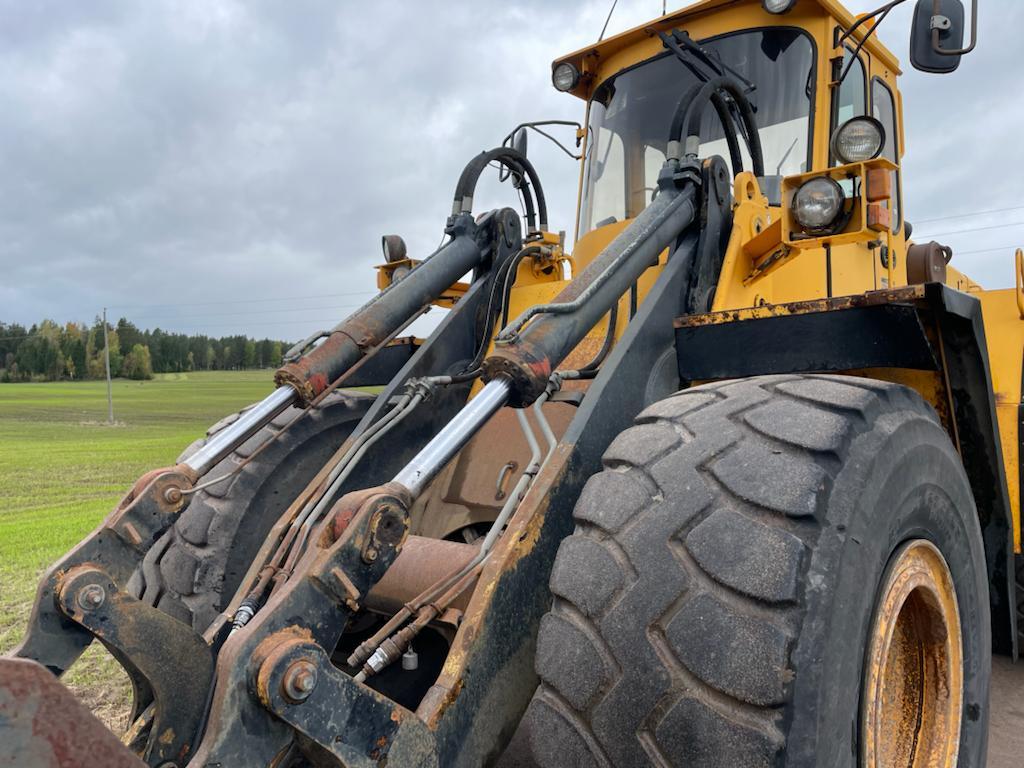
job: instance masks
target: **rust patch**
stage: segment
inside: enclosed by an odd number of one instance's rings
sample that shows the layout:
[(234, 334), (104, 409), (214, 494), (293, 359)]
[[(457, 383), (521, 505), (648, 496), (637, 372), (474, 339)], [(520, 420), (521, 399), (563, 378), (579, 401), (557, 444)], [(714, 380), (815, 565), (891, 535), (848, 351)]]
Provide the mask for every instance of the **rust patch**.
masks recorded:
[(128, 750), (117, 738), (42, 665), (26, 659), (0, 659), (0, 721), (3, 725), (4, 739), (0, 762), (3, 768), (19, 768), (25, 766), (52, 766), (56, 768), (144, 768), (145, 764)]
[(337, 541), (349, 526), (354, 518), (357, 511), (356, 507), (350, 507), (339, 509), (335, 506), (336, 511), (333, 516), (332, 527), (333, 539)]
[(789, 315), (809, 314), (894, 303), (902, 303), (915, 302), (924, 298), (924, 287), (919, 285), (900, 288), (872, 291), (854, 295), (801, 301), (783, 304), (765, 304), (755, 307), (733, 309), (703, 314), (677, 317), (674, 321), (675, 328), (695, 327)]

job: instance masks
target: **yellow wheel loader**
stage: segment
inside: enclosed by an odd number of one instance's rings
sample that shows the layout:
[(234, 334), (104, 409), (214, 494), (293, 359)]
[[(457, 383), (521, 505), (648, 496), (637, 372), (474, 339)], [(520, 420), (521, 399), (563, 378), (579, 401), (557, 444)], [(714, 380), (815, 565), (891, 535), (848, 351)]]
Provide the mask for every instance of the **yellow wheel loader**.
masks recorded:
[[(43, 576), (23, 642), (0, 666), (0, 766), (459, 768), (533, 759), (538, 766), (863, 766), (867, 768), (985, 765), (991, 653), (1016, 655), (1020, 620), (1022, 360), (1024, 356), (1024, 254), (1015, 255), (1016, 289), (986, 291), (956, 268), (947, 245), (915, 242), (902, 193), (903, 113), (897, 60), (874, 33), (898, 0), (856, 18), (834, 0), (704, 0), (554, 61), (553, 86), (582, 100), (580, 193), (574, 245), (550, 227), (541, 179), (526, 153), (526, 125), (469, 162), (457, 183), (443, 246), (423, 259), (410, 256), (400, 236), (385, 236), (378, 296), (333, 328), (315, 333), (291, 349), (267, 399), (217, 424), (170, 466), (144, 474), (104, 522)], [(122, 664), (134, 685), (130, 727), (121, 739), (106, 731), (57, 680), (97, 640)], [(919, 0), (912, 19), (911, 61), (927, 73), (952, 72), (976, 43), (977, 8), (954, 0)], [(494, 164), (522, 195), (525, 210), (473, 211), (477, 181)], [(428, 339), (402, 334), (432, 304), (449, 309)]]

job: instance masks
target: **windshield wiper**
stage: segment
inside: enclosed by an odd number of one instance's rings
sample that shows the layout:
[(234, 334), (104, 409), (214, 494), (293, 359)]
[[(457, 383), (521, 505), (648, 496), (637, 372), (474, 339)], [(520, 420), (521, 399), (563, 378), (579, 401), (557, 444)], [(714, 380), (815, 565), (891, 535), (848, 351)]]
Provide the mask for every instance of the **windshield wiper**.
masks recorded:
[(781, 175), (781, 168), (785, 163), (793, 149), (799, 141), (799, 136), (793, 140), (793, 141), (782, 157), (777, 167), (775, 176)]

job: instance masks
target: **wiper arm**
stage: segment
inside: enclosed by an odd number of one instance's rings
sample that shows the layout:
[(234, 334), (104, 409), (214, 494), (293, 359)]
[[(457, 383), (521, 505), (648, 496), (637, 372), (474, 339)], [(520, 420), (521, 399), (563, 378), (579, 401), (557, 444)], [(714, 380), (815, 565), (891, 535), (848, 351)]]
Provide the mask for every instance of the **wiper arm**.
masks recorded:
[(793, 149), (796, 145), (800, 137), (794, 139), (792, 143), (786, 151), (782, 157), (777, 167), (775, 176), (781, 175), (781, 168), (785, 163)]

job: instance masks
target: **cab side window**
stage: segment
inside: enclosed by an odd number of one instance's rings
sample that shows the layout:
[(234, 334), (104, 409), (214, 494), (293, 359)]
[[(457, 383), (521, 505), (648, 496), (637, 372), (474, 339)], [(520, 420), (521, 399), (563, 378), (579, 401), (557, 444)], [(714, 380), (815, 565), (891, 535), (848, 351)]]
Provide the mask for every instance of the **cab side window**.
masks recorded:
[[(885, 141), (881, 155), (895, 164), (899, 164), (897, 143), (898, 141), (895, 100), (892, 92), (882, 79), (876, 77), (872, 81), (871, 97), (872, 103), (872, 115), (882, 123), (885, 131)], [(893, 173), (893, 187), (894, 197), (892, 205), (893, 233), (898, 232), (900, 228), (899, 182), (898, 173)]]
[(865, 115), (867, 111), (865, 70), (862, 62), (858, 57), (851, 66), (850, 61), (854, 53), (846, 47), (841, 69), (836, 73), (836, 77), (849, 66), (849, 71), (839, 88), (833, 113), (833, 129), (855, 116)]
[[(835, 68), (833, 76), (836, 80), (849, 65), (849, 70), (840, 86), (833, 90), (833, 103), (831, 131), (834, 132), (836, 128), (852, 118), (867, 114), (867, 96), (866, 73), (862, 60), (854, 55), (852, 50), (846, 46), (841, 66)], [(853, 187), (848, 181), (842, 183), (845, 194), (853, 194)], [(830, 161), (833, 166), (843, 164), (833, 153)]]

